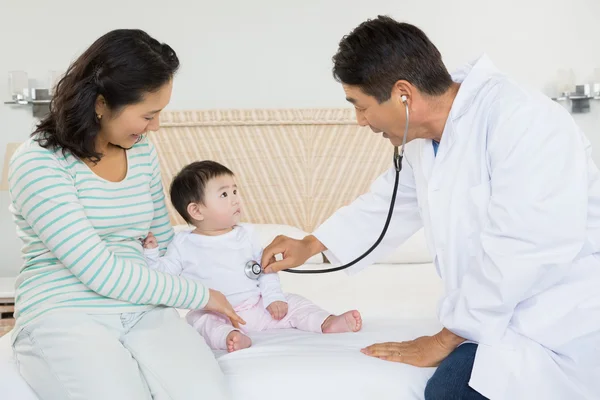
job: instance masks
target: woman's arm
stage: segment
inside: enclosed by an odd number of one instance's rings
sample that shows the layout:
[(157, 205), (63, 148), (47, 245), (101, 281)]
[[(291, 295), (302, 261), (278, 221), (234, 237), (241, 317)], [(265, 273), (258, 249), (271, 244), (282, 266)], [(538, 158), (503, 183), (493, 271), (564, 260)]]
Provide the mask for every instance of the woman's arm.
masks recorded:
[[(118, 256), (109, 250), (88, 219), (84, 209), (79, 200), (72, 178), (59, 162), (54, 154), (49, 150), (40, 158), (40, 148), (32, 147), (23, 149), (13, 160), (9, 174), (9, 182), (12, 206), (25, 220), (44, 244), (81, 282), (100, 295), (124, 301), (134, 299), (137, 304), (165, 305), (179, 308), (194, 309), (204, 308), (209, 300), (209, 290), (198, 282), (157, 272), (131, 262)], [(127, 285), (125, 280), (119, 280), (118, 276), (132, 276), (134, 280), (144, 283), (139, 285)], [(104, 285), (105, 281), (113, 283)]]
[(152, 177), (150, 185), (150, 189), (154, 207), (154, 217), (151, 225), (150, 230), (157, 239), (159, 246), (159, 251), (162, 256), (166, 250), (168, 245), (172, 240), (174, 235), (165, 201), (165, 196), (161, 179), (160, 166), (155, 148), (150, 142), (149, 147), (151, 161)]

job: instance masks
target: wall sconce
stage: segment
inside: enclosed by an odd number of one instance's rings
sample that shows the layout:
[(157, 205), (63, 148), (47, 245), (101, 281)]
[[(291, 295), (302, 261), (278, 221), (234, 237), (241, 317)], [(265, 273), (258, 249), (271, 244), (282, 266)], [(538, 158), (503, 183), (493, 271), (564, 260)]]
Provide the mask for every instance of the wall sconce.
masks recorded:
[(48, 83), (48, 88), (30, 88), (28, 74), (24, 71), (9, 71), (8, 83), (9, 93), (11, 100), (4, 102), (4, 104), (23, 107), (24, 106), (32, 106), (32, 113), (35, 118), (41, 119), (49, 112), (49, 108), (52, 96), (52, 90), (61, 75), (54, 71), (50, 71)]
[(552, 99), (556, 101), (571, 101), (571, 109), (572, 113), (585, 113), (591, 110), (590, 104), (592, 100), (600, 100), (600, 83), (593, 84), (575, 85), (575, 92), (564, 92), (558, 97)]
[(594, 75), (594, 81), (597, 83), (587, 84), (580, 84), (576, 85), (573, 70), (566, 71), (564, 70), (559, 71), (559, 81), (562, 83), (559, 89), (560, 95), (551, 99), (559, 102), (570, 101), (571, 103), (571, 113), (586, 113), (591, 110), (591, 100), (600, 100), (600, 68), (596, 68)]

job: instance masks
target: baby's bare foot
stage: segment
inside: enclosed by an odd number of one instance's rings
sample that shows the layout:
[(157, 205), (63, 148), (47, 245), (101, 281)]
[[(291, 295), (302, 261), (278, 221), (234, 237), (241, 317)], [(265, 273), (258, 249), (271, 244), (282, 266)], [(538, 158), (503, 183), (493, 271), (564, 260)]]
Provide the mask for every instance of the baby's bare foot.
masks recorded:
[(332, 316), (328, 317), (322, 325), (322, 333), (334, 333), (355, 332), (359, 331), (362, 327), (362, 319), (359, 311), (353, 310), (338, 316)]
[(229, 353), (250, 347), (252, 343), (250, 338), (238, 331), (231, 331), (227, 337), (226, 341), (227, 345), (227, 349)]

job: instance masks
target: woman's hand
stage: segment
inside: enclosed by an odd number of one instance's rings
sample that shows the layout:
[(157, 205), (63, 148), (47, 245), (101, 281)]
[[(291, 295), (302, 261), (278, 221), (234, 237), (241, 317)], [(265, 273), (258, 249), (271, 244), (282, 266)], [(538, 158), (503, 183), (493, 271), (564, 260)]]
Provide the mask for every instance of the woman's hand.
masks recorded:
[[(315, 237), (311, 235), (299, 240), (280, 235), (276, 237), (272, 243), (264, 249), (261, 264), (265, 273), (271, 273), (278, 272), (285, 269), (297, 267), (304, 264), (310, 257), (322, 251), (326, 250), (325, 246)], [(282, 254), (283, 258), (281, 261), (275, 261), (275, 254)]]
[(204, 308), (204, 310), (210, 311), (222, 314), (229, 318), (231, 322), (234, 327), (239, 329), (239, 324), (246, 325), (245, 321), (240, 317), (237, 314), (225, 296), (220, 292), (209, 288), (210, 295), (209, 300), (207, 304)]
[(456, 335), (444, 328), (441, 332), (433, 336), (423, 336), (411, 341), (395, 343), (393, 342), (372, 345), (360, 351), (364, 354), (384, 360), (403, 363), (419, 367), (434, 367), (439, 365), (464, 339)]

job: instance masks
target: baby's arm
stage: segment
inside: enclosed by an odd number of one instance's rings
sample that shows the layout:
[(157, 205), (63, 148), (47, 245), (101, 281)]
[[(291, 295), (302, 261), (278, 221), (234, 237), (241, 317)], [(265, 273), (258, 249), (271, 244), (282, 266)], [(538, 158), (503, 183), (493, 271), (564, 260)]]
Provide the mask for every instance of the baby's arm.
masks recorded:
[(287, 302), (286, 298), (282, 290), (279, 278), (277, 274), (273, 273), (274, 274), (262, 274), (258, 280), (260, 289), (263, 299), (264, 306), (267, 307), (271, 304), (278, 301)]
[(183, 261), (179, 247), (177, 237), (168, 245), (167, 250), (164, 256), (160, 258), (158, 243), (152, 233), (149, 233), (147, 238), (143, 240), (144, 250), (144, 254), (148, 267), (155, 270), (173, 275), (179, 276), (183, 269)]
[[(275, 273), (270, 274), (261, 274), (258, 281), (265, 308), (268, 308), (273, 302), (282, 302), (287, 303), (286, 297), (283, 293), (278, 275)], [(263, 250), (254, 234), (254, 230), (251, 225), (246, 227), (250, 233), (250, 238), (252, 245), (252, 251), (254, 260), (261, 260), (262, 256)]]
[(288, 307), (287, 300), (282, 291), (278, 275), (273, 273), (274, 274), (264, 274), (259, 277), (259, 286), (263, 299), (263, 304), (274, 320), (281, 320), (288, 314)]
[[(288, 310), (287, 300), (282, 290), (279, 278), (277, 274), (273, 273), (274, 274), (262, 274), (258, 279), (259, 288), (262, 296), (264, 306), (274, 319), (281, 320), (287, 314)], [(263, 249), (257, 238), (254, 228), (251, 224), (244, 224), (243, 226), (249, 234), (250, 241), (252, 246), (252, 251), (254, 260), (261, 260), (262, 258)]]

